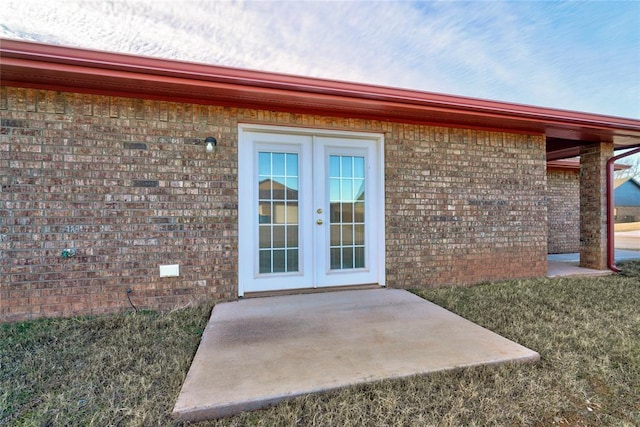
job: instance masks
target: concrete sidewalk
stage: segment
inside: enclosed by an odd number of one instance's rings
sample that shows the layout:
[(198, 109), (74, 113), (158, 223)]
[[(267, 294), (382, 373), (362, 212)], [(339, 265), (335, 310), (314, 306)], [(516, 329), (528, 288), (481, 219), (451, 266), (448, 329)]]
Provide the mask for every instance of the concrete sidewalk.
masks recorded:
[(585, 277), (590, 276), (606, 276), (614, 273), (610, 270), (598, 270), (579, 267), (579, 254), (577, 262), (565, 261), (555, 261), (549, 260), (548, 262), (547, 277), (551, 278), (573, 276)]
[[(580, 267), (580, 253), (569, 253), (567, 254), (549, 254), (547, 257), (548, 261), (547, 272), (547, 277), (586, 276), (606, 276), (614, 273), (610, 270), (594, 270), (587, 268)], [(616, 249), (615, 254), (616, 261), (623, 261), (635, 259), (640, 259), (640, 250), (636, 250)], [(635, 245), (640, 239), (637, 232), (630, 232), (629, 236), (622, 236), (629, 238), (625, 245), (630, 246)], [(629, 233), (616, 233), (616, 242), (623, 239), (618, 235), (626, 235)]]
[(195, 421), (232, 415), (242, 411), (262, 408), (294, 396), (327, 390), (354, 384), (485, 364), (539, 360), (538, 354), (406, 291), (397, 289), (373, 289), (249, 299), (216, 305), (172, 413), (178, 419)]
[[(640, 251), (640, 230), (634, 230), (636, 231), (616, 232), (614, 238), (614, 242), (616, 250), (621, 249), (625, 249), (633, 251)], [(640, 256), (640, 252), (638, 252), (639, 258)]]
[[(548, 254), (548, 270), (547, 277), (551, 278), (571, 276), (600, 276), (613, 274), (611, 270), (596, 270), (579, 267), (580, 257), (580, 253), (567, 253), (563, 254)], [(636, 250), (615, 249), (615, 259), (618, 261), (640, 259), (640, 251)], [(618, 234), (624, 233), (616, 233), (616, 239), (618, 239)]]
[[(551, 261), (556, 262), (573, 263), (578, 264), (580, 260), (580, 253), (565, 253), (563, 254), (548, 254), (548, 260)], [(636, 250), (627, 250), (615, 249), (615, 257), (616, 261), (623, 261), (627, 260), (640, 259), (640, 251)]]

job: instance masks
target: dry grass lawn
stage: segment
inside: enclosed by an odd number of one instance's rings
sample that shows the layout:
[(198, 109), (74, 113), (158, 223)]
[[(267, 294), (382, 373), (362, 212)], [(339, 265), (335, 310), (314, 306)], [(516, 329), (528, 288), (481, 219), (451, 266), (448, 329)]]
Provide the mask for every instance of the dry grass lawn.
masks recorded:
[[(606, 277), (523, 280), (486, 284), (468, 288), (452, 288), (416, 291), (420, 295), (540, 353), (541, 361), (537, 364), (483, 367), (369, 384), (294, 399), (267, 409), (201, 425), (298, 425), (455, 426), (516, 425), (547, 426), (640, 425), (640, 261), (624, 263), (622, 275)], [(200, 306), (164, 313), (149, 312), (67, 319), (51, 319), (0, 325), (0, 425), (36, 426), (91, 425), (118, 425), (163, 426), (177, 425), (169, 416), (212, 306)]]

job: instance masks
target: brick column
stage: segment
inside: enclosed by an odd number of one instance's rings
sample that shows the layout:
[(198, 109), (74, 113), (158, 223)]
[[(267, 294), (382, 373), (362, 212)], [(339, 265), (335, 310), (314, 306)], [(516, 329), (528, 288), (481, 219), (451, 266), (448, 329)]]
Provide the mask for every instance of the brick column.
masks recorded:
[(580, 156), (580, 267), (602, 270), (607, 269), (607, 242), (606, 215), (607, 211), (606, 198), (606, 161), (613, 156), (613, 143), (591, 143), (581, 147)]

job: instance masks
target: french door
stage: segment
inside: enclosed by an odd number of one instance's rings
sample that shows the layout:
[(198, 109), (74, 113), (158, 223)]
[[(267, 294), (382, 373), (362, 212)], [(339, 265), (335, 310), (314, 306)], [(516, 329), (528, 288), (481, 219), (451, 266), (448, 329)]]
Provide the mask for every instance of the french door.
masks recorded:
[(384, 207), (382, 201), (381, 136), (366, 134), (333, 134), (321, 131), (305, 131), (277, 128), (240, 127), (239, 146), (239, 295), (250, 292), (376, 283), (383, 284), (384, 260)]

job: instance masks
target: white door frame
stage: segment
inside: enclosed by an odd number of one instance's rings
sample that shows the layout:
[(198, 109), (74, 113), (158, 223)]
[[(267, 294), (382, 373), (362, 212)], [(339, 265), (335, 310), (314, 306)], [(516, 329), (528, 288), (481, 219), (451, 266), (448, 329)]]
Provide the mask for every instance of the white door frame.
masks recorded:
[[(254, 204), (257, 198), (255, 181), (256, 177), (255, 170), (258, 144), (253, 141), (257, 133), (267, 143), (281, 142), (285, 144), (297, 141), (298, 147), (294, 149), (300, 156), (301, 174), (309, 175), (314, 173), (315, 165), (309, 166), (313, 157), (312, 147), (314, 138), (330, 138), (341, 139), (356, 145), (362, 145), (364, 141), (375, 145), (375, 173), (371, 173), (373, 191), (375, 191), (375, 206), (370, 207), (375, 219), (372, 224), (376, 227), (376, 240), (371, 257), (375, 271), (371, 277), (376, 278), (379, 285), (385, 286), (385, 212), (384, 181), (384, 134), (373, 133), (327, 130), (252, 124), (238, 124), (238, 131), (238, 269), (238, 296), (243, 296), (245, 292), (254, 291), (246, 286), (258, 277), (256, 267), (254, 263), (257, 216)], [(315, 270), (316, 266), (312, 251), (301, 248), (300, 259), (303, 268)], [(300, 216), (308, 215), (312, 216), (315, 210), (313, 197), (307, 198), (300, 199)], [(303, 276), (310, 277), (301, 270), (300, 278), (300, 286), (294, 286), (295, 280), (288, 280), (293, 285), (287, 285), (277, 288), (286, 289), (315, 287), (315, 276), (310, 279), (313, 283), (302, 283)], [(306, 230), (302, 229), (300, 234), (308, 236), (318, 231), (314, 229)], [(284, 277), (296, 275), (288, 272)]]

